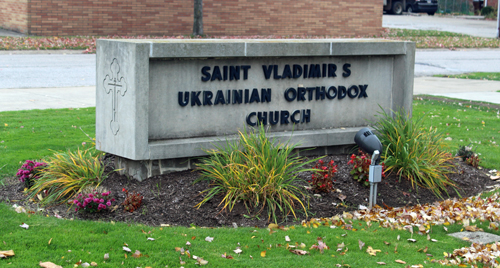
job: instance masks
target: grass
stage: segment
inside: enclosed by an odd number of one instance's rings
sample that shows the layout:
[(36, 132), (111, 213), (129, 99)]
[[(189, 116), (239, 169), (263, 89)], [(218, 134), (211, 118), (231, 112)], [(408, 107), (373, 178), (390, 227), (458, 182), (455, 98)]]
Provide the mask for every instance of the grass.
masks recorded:
[[(268, 39), (272, 38), (283, 39), (298, 38), (296, 39), (327, 38), (382, 38), (392, 40), (414, 41), (417, 48), (447, 48), (451, 49), (458, 48), (496, 48), (500, 47), (500, 39), (490, 38), (475, 37), (462, 34), (429, 30), (389, 29), (387, 29), (379, 35), (371, 36), (309, 36), (305, 35), (297, 36), (282, 36), (278, 35), (266, 36), (231, 36), (230, 38), (257, 39)], [(7, 37), (0, 37), (0, 50), (34, 50), (39, 49), (43, 50), (64, 49), (72, 49), (85, 50), (86, 53), (95, 53), (96, 47), (96, 40), (101, 38), (108, 39), (169, 39), (173, 38), (192, 39), (199, 39), (199, 36), (195, 37), (187, 36), (65, 36), (61, 37), (51, 36)], [(221, 38), (228, 38), (228, 36), (205, 36), (206, 39)]]
[[(385, 267), (404, 267), (395, 260), (403, 260), (409, 265), (421, 264), (427, 267), (432, 259), (442, 259), (443, 252), (451, 252), (455, 249), (471, 245), (467, 242), (448, 236), (442, 226), (432, 226), (430, 236), (439, 241), (434, 243), (427, 240), (426, 236), (418, 235), (416, 227), (413, 235), (404, 230), (394, 230), (379, 227), (375, 222), (369, 228), (365, 222), (353, 221), (354, 230), (346, 230), (342, 226), (333, 229), (328, 226), (310, 227), (294, 226), (286, 230), (278, 230), (272, 233), (267, 229), (245, 228), (214, 228), (156, 227), (123, 223), (110, 223), (59, 219), (41, 214), (17, 214), (3, 202), (0, 206), (0, 214), (4, 216), (0, 225), (1, 231), (2, 250), (13, 250), (16, 256), (6, 259), (0, 259), (0, 267), (35, 267), (40, 261), (45, 262), (49, 261), (64, 267), (71, 267), (79, 261), (91, 263), (96, 262), (100, 267), (198, 267), (195, 260), (175, 251), (176, 246), (189, 250), (191, 255), (195, 255), (209, 261), (208, 266), (215, 267), (317, 267), (341, 265), (350, 265), (345, 267), (376, 267), (378, 262), (386, 263)], [(310, 255), (300, 256), (290, 253), (287, 244), (294, 246), (303, 242)], [(331, 248), (322, 253), (309, 248), (316, 243), (319, 236)], [(447, 226), (449, 233), (459, 231), (464, 227), (458, 224)], [(366, 251), (368, 246), (382, 251), (371, 257)], [(137, 249), (144, 256), (137, 258), (131, 257)], [(30, 226), (28, 230), (19, 227), (23, 222)], [(477, 224), (487, 230), (488, 222)], [(215, 238), (211, 243), (204, 240), (207, 236)], [(233, 259), (221, 258), (224, 253), (233, 257)], [(239, 254), (233, 252), (238, 246), (243, 252)], [(416, 243), (407, 242), (408, 237), (416, 239)], [(359, 249), (359, 240), (365, 243), (363, 249)], [(130, 248), (132, 253), (124, 252), (123, 246)], [(103, 255), (109, 253), (110, 258), (104, 262)], [(344, 243), (345, 247), (337, 252), (338, 245)], [(285, 242), (285, 236), (290, 236), (291, 242)], [(179, 257), (186, 263), (181, 266)], [(150, 236), (155, 241), (147, 241)], [(192, 246), (187, 246), (185, 242), (190, 242)]]
[(56, 151), (65, 151), (69, 149), (74, 150), (83, 144), (83, 142), (90, 143), (90, 139), (84, 134), (87, 133), (93, 136), (95, 132), (95, 108), (85, 108), (81, 109), (35, 110), (4, 112), (0, 112), (0, 168), (0, 179), (7, 176), (11, 176), (15, 174), (25, 160), (29, 160), (41, 159), (51, 155)]
[(422, 126), (429, 129), (436, 129), (444, 134), (446, 143), (448, 144), (448, 151), (455, 154), (460, 145), (467, 145), (470, 143), (481, 159), (480, 166), (491, 169), (499, 169), (500, 157), (500, 148), (498, 143), (500, 138), (500, 105), (495, 108), (489, 108), (479, 105), (475, 105), (463, 100), (447, 101), (443, 98), (432, 99), (418, 98), (413, 102), (413, 114), (415, 118), (426, 113), (426, 120), (423, 121)]
[(57, 152), (46, 161), (47, 165), (40, 174), (40, 178), (36, 179), (33, 186), (29, 190), (30, 198), (34, 198), (46, 191), (46, 195), (41, 201), (42, 205), (57, 204), (67, 201), (86, 187), (98, 187), (102, 181), (106, 179), (107, 175), (104, 171), (105, 167), (102, 162), (103, 153), (92, 148), (84, 150), (79, 149), (75, 152), (68, 151), (66, 152)]
[[(20, 214), (13, 211), (7, 203), (0, 203), (0, 213), (3, 219), (0, 223), (0, 240), (1, 250), (14, 250), (16, 256), (0, 260), (0, 267), (34, 267), (40, 262), (49, 261), (65, 267), (71, 267), (80, 260), (90, 263), (95, 262), (101, 267), (197, 267), (195, 260), (175, 251), (176, 246), (189, 249), (191, 254), (201, 257), (208, 261), (210, 266), (221, 267), (297, 267), (347, 265), (343, 267), (376, 267), (378, 262), (386, 263), (385, 267), (403, 267), (394, 260), (404, 260), (408, 265), (441, 266), (437, 264), (429, 264), (432, 259), (442, 259), (443, 252), (451, 252), (455, 249), (470, 245), (467, 242), (447, 236), (442, 226), (431, 226), (431, 237), (439, 241), (433, 244), (422, 236), (402, 230), (381, 228), (375, 223), (369, 228), (365, 222), (353, 220), (352, 225), (356, 230), (347, 230), (341, 227), (333, 229), (326, 226), (312, 227), (292, 226), (287, 231), (279, 230), (271, 235), (268, 229), (242, 228), (215, 228), (157, 227), (123, 223), (110, 223), (59, 219), (39, 212)], [(49, 149), (75, 148), (88, 138), (77, 128), (81, 127), (88, 133), (94, 133), (95, 108), (75, 110), (63, 109), (58, 110), (5, 112), (0, 113), (0, 124), (3, 143), (0, 167), (6, 165), (2, 170), (9, 166), (10, 170), (4, 174), (12, 176), (24, 159), (34, 159), (43, 157), (52, 153)], [(489, 168), (498, 168), (500, 152), (494, 141), (500, 130), (499, 109), (488, 109), (458, 101), (449, 103), (442, 100), (431, 100), (419, 99), (414, 101), (413, 115), (428, 114), (423, 126), (436, 128), (452, 139), (449, 143), (451, 150), (458, 150), (458, 145), (472, 142), (483, 157), (482, 165)], [(286, 246), (285, 235), (291, 238), (290, 245), (304, 243), (311, 255), (299, 256), (290, 253)], [(309, 248), (316, 243), (319, 236), (331, 248), (323, 253)], [(449, 233), (464, 229), (459, 223), (447, 226)], [(375, 256), (371, 256), (365, 251), (368, 246), (382, 250)], [(488, 222), (479, 222), (474, 223), (488, 232)], [(143, 256), (138, 258), (131, 257), (134, 250), (139, 250)], [(122, 248), (126, 243), (133, 252), (128, 254)], [(28, 231), (18, 226), (23, 223), (30, 225)], [(206, 236), (215, 237), (212, 243), (204, 241)], [(239, 245), (243, 251), (240, 255), (233, 252)], [(232, 255), (234, 259), (221, 258), (224, 253)], [(363, 250), (359, 250), (359, 240), (366, 244)], [(337, 252), (337, 245), (343, 243), (346, 247)], [(111, 258), (104, 262), (103, 255), (108, 252)], [(417, 243), (408, 243), (407, 238), (415, 238)], [(187, 264), (181, 266), (179, 256)], [(156, 241), (146, 241), (150, 236)], [(185, 246), (189, 240), (192, 246)], [(427, 246), (427, 253), (422, 252)], [(260, 256), (265, 250), (265, 257)]]
[(197, 169), (201, 171), (201, 177), (197, 181), (205, 180), (210, 181), (210, 188), (204, 191), (208, 194), (197, 206), (199, 207), (217, 195), (224, 194), (223, 209), (231, 211), (236, 203), (243, 201), (249, 213), (259, 215), (267, 205), (268, 211), (268, 219), (277, 222), (277, 212), (286, 215), (290, 213), (296, 218), (295, 207), (298, 203), (305, 212), (307, 218), (307, 210), (300, 198), (305, 196), (301, 187), (296, 185), (299, 180), (295, 174), (308, 170), (302, 167), (318, 159), (306, 161), (297, 155), (293, 151), (297, 145), (283, 144), (274, 139), (268, 139), (264, 126), (260, 125), (259, 129), (255, 131), (240, 130), (237, 141), (226, 141), (225, 145), (215, 145), (216, 149), (206, 151), (209, 157), (201, 159), (201, 163), (197, 165)]
[(492, 72), (477, 72), (475, 73), (470, 73), (454, 75), (435, 75), (435, 77), (447, 77), (452, 78), (467, 79), (486, 80), (496, 81), (500, 81), (500, 73)]
[(447, 185), (455, 189), (456, 185), (447, 177), (447, 174), (452, 173), (452, 155), (446, 152), (442, 133), (438, 132), (436, 128), (432, 129), (423, 128), (423, 124), (426, 114), (411, 118), (408, 112), (404, 110), (400, 110), (390, 114), (382, 111), (378, 116), (378, 121), (374, 126), (384, 147), (384, 152), (382, 158), (386, 166), (386, 172), (394, 172), (399, 176), (399, 180), (408, 179), (414, 187), (418, 185), (429, 189), (437, 196), (442, 197), (442, 192), (447, 193)]

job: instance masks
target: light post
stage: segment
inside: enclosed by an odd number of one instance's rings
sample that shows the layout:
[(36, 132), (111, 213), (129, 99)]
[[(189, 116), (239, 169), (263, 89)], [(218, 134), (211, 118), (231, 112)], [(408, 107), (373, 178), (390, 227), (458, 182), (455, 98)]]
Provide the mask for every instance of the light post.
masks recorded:
[(373, 134), (371, 130), (367, 128), (363, 128), (356, 133), (354, 140), (361, 149), (367, 153), (372, 155), (371, 163), (369, 171), (370, 192), (369, 203), (369, 208), (376, 204), (377, 188), (377, 183), (381, 182), (382, 174), (382, 167), (383, 166), (379, 165), (380, 161), (380, 154), (382, 151), (383, 147), (380, 141), (377, 136)]

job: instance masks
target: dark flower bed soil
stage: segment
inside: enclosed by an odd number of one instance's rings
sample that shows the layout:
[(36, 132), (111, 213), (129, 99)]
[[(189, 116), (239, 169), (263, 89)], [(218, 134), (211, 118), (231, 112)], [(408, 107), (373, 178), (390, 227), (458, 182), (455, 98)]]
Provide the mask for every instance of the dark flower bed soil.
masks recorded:
[[(65, 218), (71, 218), (88, 220), (119, 221), (139, 223), (156, 226), (163, 224), (186, 226), (192, 225), (209, 227), (224, 226), (256, 226), (261, 227), (269, 225), (266, 210), (258, 217), (247, 211), (242, 203), (237, 204), (231, 212), (221, 210), (220, 202), (223, 197), (218, 197), (206, 203), (200, 209), (194, 208), (204, 197), (199, 193), (209, 187), (208, 182), (193, 183), (199, 176), (197, 172), (190, 170), (150, 178), (140, 182), (113, 172), (102, 185), (109, 190), (116, 199), (115, 205), (122, 203), (126, 195), (122, 192), (122, 188), (140, 193), (144, 196), (143, 204), (139, 209), (131, 213), (123, 210), (123, 206), (119, 206), (115, 211), (111, 211), (92, 214), (74, 212), (74, 206), (70, 208), (66, 205), (46, 207), (42, 214), (52, 216), (59, 215)], [(347, 165), (350, 155), (335, 155), (324, 157), (324, 161), (334, 160), (339, 167), (335, 177), (334, 187), (339, 190), (329, 193), (323, 193), (319, 196), (310, 191), (304, 191), (308, 194), (304, 201), (308, 206), (308, 217), (302, 212), (297, 212), (297, 217), (301, 220), (313, 217), (330, 217), (345, 211), (352, 211), (358, 209), (360, 205), (368, 206), (369, 187), (365, 187), (353, 179), (349, 173), (351, 166)], [(442, 200), (427, 189), (419, 188), (412, 188), (411, 182), (404, 180), (400, 181), (394, 174), (385, 178), (378, 186), (377, 204), (383, 206), (398, 207), (429, 203)], [(470, 197), (489, 189), (485, 186), (497, 184), (488, 176), (488, 170), (480, 170), (456, 161), (456, 173), (449, 176), (452, 181), (458, 186), (458, 191), (462, 197)], [(37, 205), (27, 199), (23, 192), (23, 185), (15, 178), (11, 178), (6, 181), (6, 186), (0, 186), (0, 201), (5, 202), (11, 205), (16, 204), (23, 206), (28, 210), (36, 211)], [(298, 222), (289, 214), (280, 224), (290, 225)], [(311, 172), (304, 172), (298, 176), (306, 181), (311, 176)], [(460, 197), (451, 187), (448, 192), (450, 198)], [(346, 198), (341, 200), (343, 194)]]

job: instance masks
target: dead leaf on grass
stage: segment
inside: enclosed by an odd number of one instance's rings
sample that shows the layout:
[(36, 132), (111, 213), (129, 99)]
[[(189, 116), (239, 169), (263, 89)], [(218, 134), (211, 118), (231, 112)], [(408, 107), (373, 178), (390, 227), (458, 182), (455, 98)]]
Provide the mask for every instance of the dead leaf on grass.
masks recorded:
[(0, 258), (4, 258), (13, 256), (15, 255), (13, 250), (9, 250), (7, 251), (0, 251)]
[(310, 253), (304, 250), (294, 249), (296, 250), (289, 250), (290, 252), (295, 254), (298, 255), (305, 255)]
[(55, 264), (51, 262), (41, 262), (39, 263), (40, 267), (47, 268), (62, 268), (64, 267)]
[(364, 248), (365, 243), (360, 240), (358, 240), (358, 242), (360, 250), (362, 250), (363, 246)]
[(366, 251), (368, 253), (370, 254), (368, 255), (375, 256), (376, 256), (377, 251), (378, 252), (380, 252), (382, 251), (378, 249), (374, 249), (370, 246), (369, 245)]
[(395, 262), (402, 264), (406, 264), (406, 262), (401, 260), (395, 260)]
[(132, 257), (137, 258), (142, 257), (143, 256), (139, 250), (136, 250), (134, 254), (133, 253)]

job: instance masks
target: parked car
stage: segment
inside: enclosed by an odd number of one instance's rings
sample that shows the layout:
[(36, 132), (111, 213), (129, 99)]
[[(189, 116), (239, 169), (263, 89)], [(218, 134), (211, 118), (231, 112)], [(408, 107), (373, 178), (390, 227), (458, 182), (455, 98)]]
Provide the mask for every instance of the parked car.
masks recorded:
[(415, 13), (426, 13), (430, 15), (434, 15), (438, 8), (438, 0), (384, 0), (384, 10), (388, 13), (397, 14), (395, 15), (400, 15), (404, 12)]

